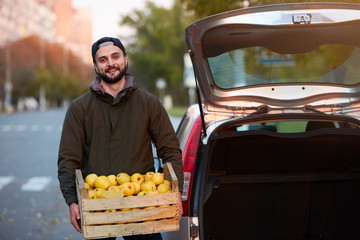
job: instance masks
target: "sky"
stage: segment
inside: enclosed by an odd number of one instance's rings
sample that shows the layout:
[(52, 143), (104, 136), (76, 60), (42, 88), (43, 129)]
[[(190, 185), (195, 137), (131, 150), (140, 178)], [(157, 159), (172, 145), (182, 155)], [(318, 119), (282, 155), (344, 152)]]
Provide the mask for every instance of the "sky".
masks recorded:
[[(131, 14), (132, 11), (136, 9), (140, 10), (144, 8), (146, 0), (72, 0), (73, 7), (76, 8), (86, 6), (91, 6), (93, 14), (93, 42), (104, 36), (109, 36), (118, 37), (121, 33), (121, 37), (122, 36), (130, 34), (129, 29), (119, 27), (119, 23), (120, 19), (126, 15)], [(154, 3), (160, 7), (170, 8), (173, 4), (173, 0), (149, 0)]]

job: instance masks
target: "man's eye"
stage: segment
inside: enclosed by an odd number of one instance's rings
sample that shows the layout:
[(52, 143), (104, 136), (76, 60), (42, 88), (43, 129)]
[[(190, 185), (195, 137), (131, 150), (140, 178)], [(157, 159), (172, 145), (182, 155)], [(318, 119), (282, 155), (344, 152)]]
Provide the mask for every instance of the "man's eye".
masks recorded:
[(105, 61), (105, 59), (100, 59), (99, 61), (100, 63), (104, 63)]

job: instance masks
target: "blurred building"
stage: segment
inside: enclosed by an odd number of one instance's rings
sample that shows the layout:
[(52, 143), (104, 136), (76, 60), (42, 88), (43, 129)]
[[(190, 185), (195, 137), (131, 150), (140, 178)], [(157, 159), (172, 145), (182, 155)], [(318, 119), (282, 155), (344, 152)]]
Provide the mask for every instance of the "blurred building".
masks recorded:
[(91, 7), (87, 7), (76, 9), (72, 8), (72, 0), (53, 0), (53, 10), (57, 18), (55, 22), (56, 36), (57, 42), (63, 43), (66, 47), (82, 58), (85, 62), (91, 64), (92, 62), (91, 54), (92, 34), (92, 11)]
[(72, 50), (74, 54), (78, 55), (86, 63), (91, 64), (91, 57), (90, 50), (92, 42), (92, 12), (90, 7), (78, 9), (73, 9), (71, 0), (0, 0), (0, 46), (13, 41), (32, 35), (36, 35), (45, 40), (51, 43), (57, 42), (65, 46), (65, 49)]
[(30, 35), (37, 35), (49, 41), (53, 41), (55, 34), (55, 27), (56, 15), (51, 9), (51, 1), (39, 0), (0, 0), (0, 44), (3, 44), (9, 41), (14, 41)]

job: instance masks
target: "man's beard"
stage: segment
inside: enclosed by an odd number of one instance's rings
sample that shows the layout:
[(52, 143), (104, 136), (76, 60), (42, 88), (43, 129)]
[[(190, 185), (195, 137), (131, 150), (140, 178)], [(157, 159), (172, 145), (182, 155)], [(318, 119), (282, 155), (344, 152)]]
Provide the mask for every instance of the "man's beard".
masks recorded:
[(115, 76), (111, 78), (106, 75), (102, 73), (99, 73), (99, 75), (104, 82), (109, 83), (115, 83), (119, 81), (123, 78), (127, 71), (128, 67), (127, 63), (125, 63), (125, 67), (122, 69), (121, 69), (117, 67), (116, 69), (119, 70), (119, 74), (118, 74)]

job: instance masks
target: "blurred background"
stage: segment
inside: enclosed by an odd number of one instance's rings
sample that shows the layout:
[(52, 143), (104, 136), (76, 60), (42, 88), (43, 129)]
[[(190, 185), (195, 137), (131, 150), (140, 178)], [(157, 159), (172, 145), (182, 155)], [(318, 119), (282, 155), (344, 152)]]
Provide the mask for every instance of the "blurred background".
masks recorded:
[[(129, 70), (135, 77), (135, 84), (158, 96), (168, 111), (175, 129), (189, 104), (195, 103), (195, 85), (192, 67), (188, 57), (183, 34), (187, 25), (201, 18), (225, 11), (257, 5), (290, 2), (296, 2), (289, 0), (129, 0), (0, 0), (0, 185), (0, 240), (45, 239), (61, 240), (82, 239), (81, 234), (76, 232), (70, 224), (68, 209), (60, 192), (57, 179), (57, 154), (63, 119), (67, 107), (71, 101), (87, 91), (94, 75), (90, 49), (93, 42), (104, 36), (119, 37), (124, 44), (130, 61)], [(359, 0), (340, 2), (360, 2)]]
[[(294, 1), (274, 0), (214, 0), (210, 1), (194, 0), (101, 0), (0, 0), (0, 112), (10, 113), (15, 112), (41, 110), (52, 108), (66, 107), (70, 101), (86, 91), (94, 76), (90, 51), (92, 43), (103, 36), (119, 37), (125, 45), (130, 61), (130, 71), (135, 77), (136, 84), (160, 97), (167, 109), (187, 106), (195, 101), (193, 89), (194, 85), (191, 66), (186, 65), (186, 49), (184, 39), (184, 30), (186, 26), (200, 18), (221, 12), (256, 5)], [(354, 0), (348, 2), (359, 2)]]
[(183, 83), (184, 61), (183, 56), (186, 52), (184, 40), (184, 28), (195, 18), (184, 9), (183, 4), (169, 0), (157, 0), (152, 2), (141, 0), (130, 1), (126, 0), (119, 1), (113, 0), (96, 1), (92, 0), (0, 0), (0, 112), (7, 113), (52, 109), (66, 107), (71, 100), (86, 92), (94, 76), (90, 49), (93, 42), (104, 36), (119, 37), (125, 45), (130, 61), (130, 72), (135, 75), (137, 85), (144, 88), (162, 98), (168, 109), (174, 106), (186, 106), (189, 100), (186, 96), (187, 90)]

